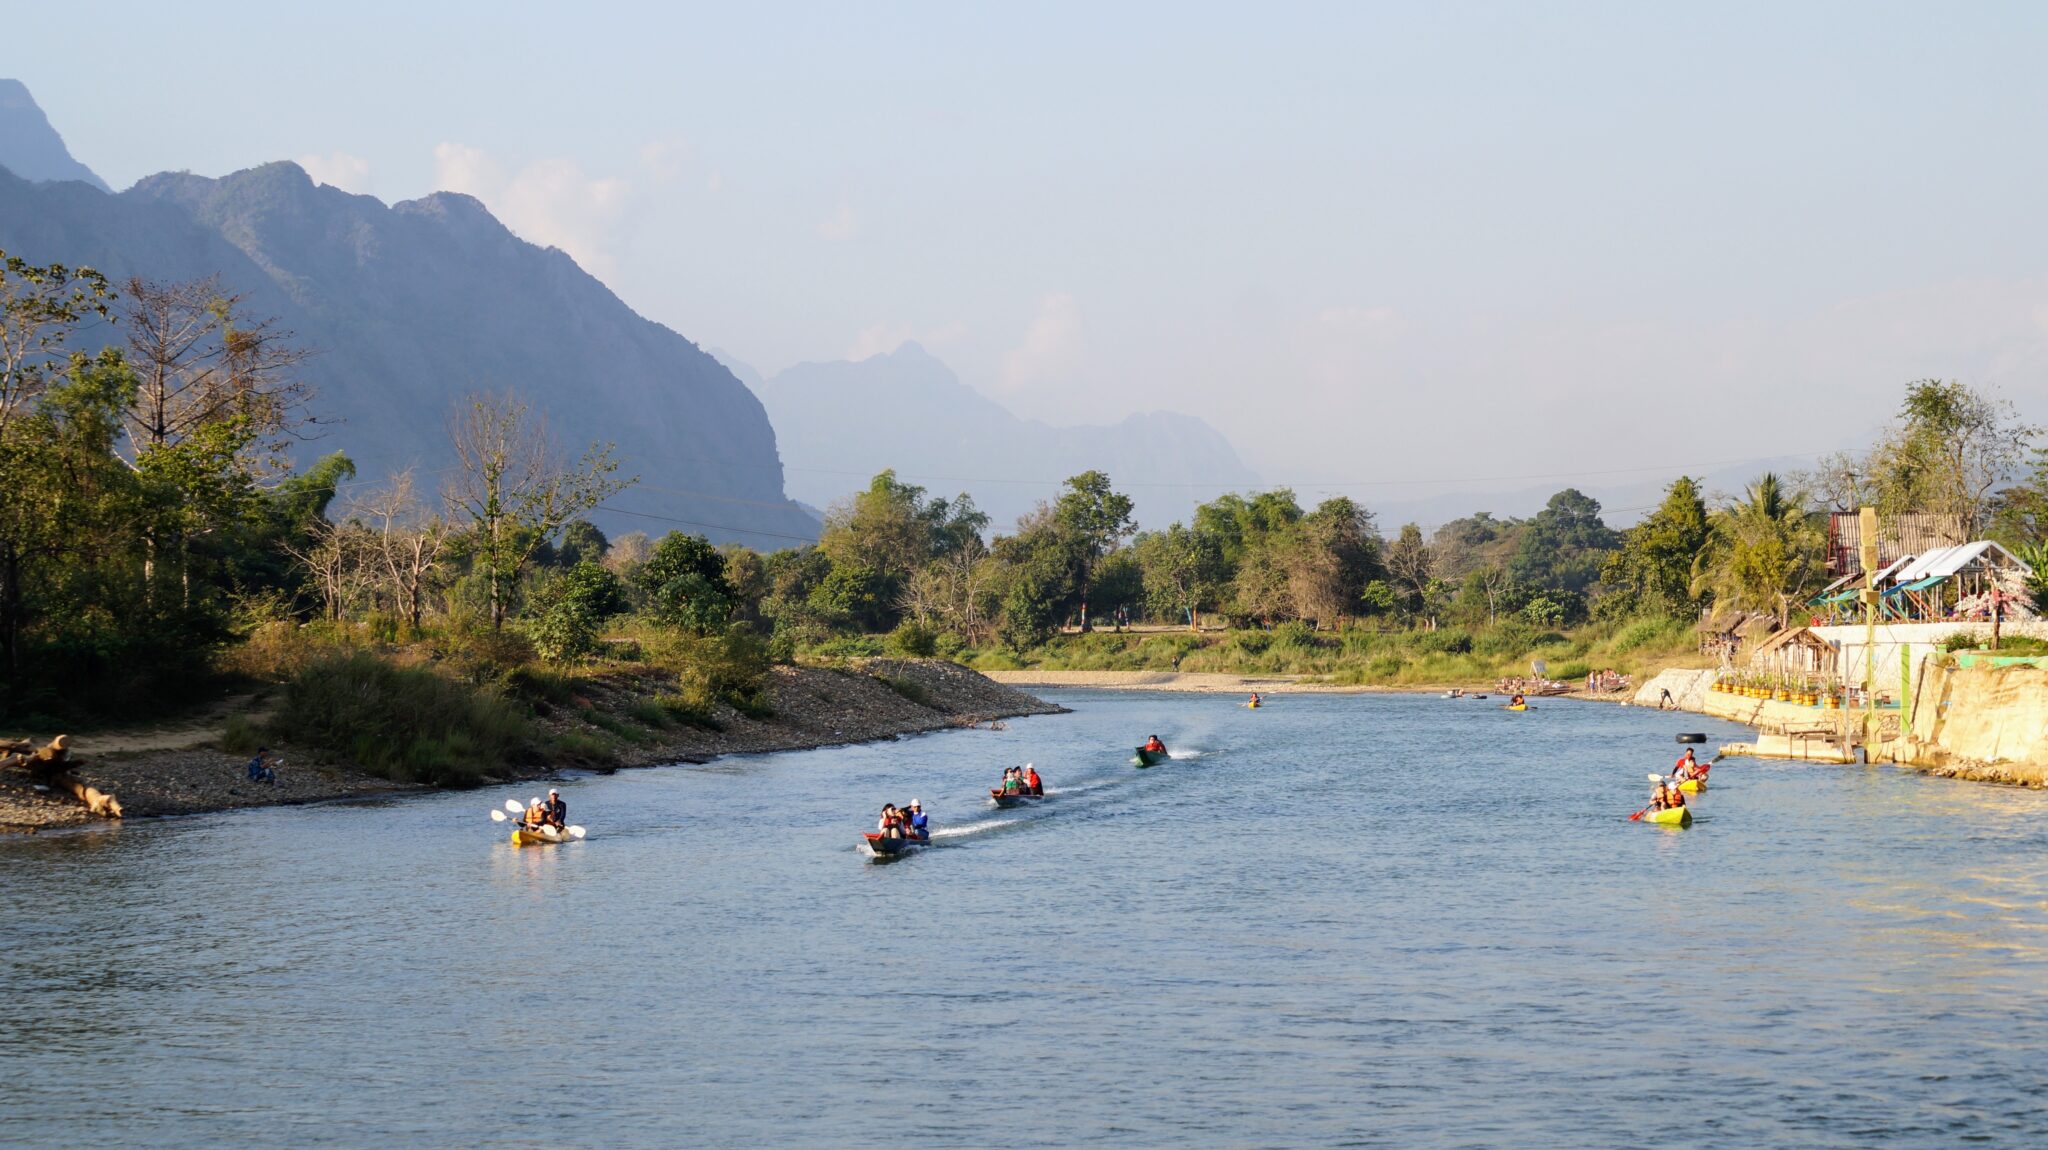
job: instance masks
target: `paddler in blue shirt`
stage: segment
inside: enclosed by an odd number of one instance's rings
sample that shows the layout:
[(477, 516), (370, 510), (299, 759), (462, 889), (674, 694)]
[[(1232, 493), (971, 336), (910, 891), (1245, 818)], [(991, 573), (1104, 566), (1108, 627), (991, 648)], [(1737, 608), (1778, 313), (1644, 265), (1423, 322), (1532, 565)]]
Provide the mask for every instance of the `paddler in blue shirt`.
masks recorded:
[(916, 838), (929, 840), (928, 820), (918, 800), (913, 799), (906, 808), (909, 813), (909, 826), (911, 834)]

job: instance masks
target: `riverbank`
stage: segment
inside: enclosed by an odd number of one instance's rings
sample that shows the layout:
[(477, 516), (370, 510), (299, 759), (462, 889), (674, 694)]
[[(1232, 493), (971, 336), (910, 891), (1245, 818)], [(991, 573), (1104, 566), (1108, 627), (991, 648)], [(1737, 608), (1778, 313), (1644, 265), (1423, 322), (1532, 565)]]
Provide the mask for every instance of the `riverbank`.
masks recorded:
[[(606, 770), (708, 761), (722, 755), (797, 750), (873, 741), (944, 729), (974, 727), (1018, 716), (1060, 713), (1063, 709), (956, 664), (935, 660), (866, 659), (835, 666), (781, 666), (771, 670), (772, 715), (754, 718), (724, 706), (709, 718), (715, 726), (650, 724), (638, 718), (658, 685), (625, 674), (595, 680), (568, 708), (558, 708), (542, 722), (557, 734), (576, 732), (592, 744), (592, 754), (583, 762), (534, 764), (499, 776), (508, 782), (548, 777), (568, 765)], [(390, 781), (336, 758), (277, 744), (272, 748), (282, 761), (277, 785), (248, 781), (243, 767), (249, 755), (220, 750), (217, 739), (196, 746), (188, 725), (164, 729), (160, 747), (136, 732), (73, 739), (80, 779), (118, 798), (127, 817), (152, 817), (422, 791), (436, 788)], [(98, 822), (72, 798), (33, 791), (19, 772), (0, 772), (0, 830), (28, 832)]]

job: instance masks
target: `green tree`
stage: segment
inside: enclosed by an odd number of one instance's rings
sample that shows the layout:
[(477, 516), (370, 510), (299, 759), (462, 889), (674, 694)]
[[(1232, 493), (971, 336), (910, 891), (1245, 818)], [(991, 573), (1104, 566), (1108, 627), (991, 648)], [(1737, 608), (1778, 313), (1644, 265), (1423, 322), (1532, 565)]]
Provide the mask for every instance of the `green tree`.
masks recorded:
[(1957, 382), (1928, 379), (1908, 384), (1897, 420), (1864, 466), (1875, 478), (1880, 511), (1888, 515), (1912, 512), (1929, 512), (1954, 516), (1964, 540), (1978, 538), (1988, 519), (1992, 491), (2018, 469), (2035, 429), (2018, 421), (2013, 405)]
[(1600, 519), (1600, 503), (1573, 488), (1553, 494), (1544, 509), (1526, 523), (1510, 567), (1516, 583), (1532, 590), (1562, 590), (1584, 595), (1595, 585), (1607, 554), (1616, 548), (1620, 537)]
[(1164, 531), (1141, 534), (1131, 547), (1138, 561), (1146, 601), (1153, 616), (1187, 621), (1192, 629), (1199, 630), (1201, 612), (1214, 608), (1229, 576), (1219, 542), (1211, 532), (1175, 523)]
[(1296, 617), (1334, 625), (1360, 609), (1365, 585), (1386, 576), (1380, 553), (1380, 542), (1371, 513), (1349, 498), (1339, 497), (1326, 500), (1296, 523), (1283, 556), (1292, 611)]
[(1824, 535), (1805, 505), (1805, 495), (1783, 488), (1776, 474), (1766, 473), (1750, 486), (1744, 498), (1712, 513), (1709, 519), (1709, 538), (1695, 561), (1691, 589), (1693, 595), (1712, 594), (1715, 603), (1776, 614), (1781, 629), (1788, 623), (1791, 607), (1817, 586), (1824, 569)]
[(1600, 579), (1607, 591), (1602, 601), (1608, 614), (1618, 616), (1648, 611), (1677, 617), (1696, 610), (1699, 604), (1693, 589), (1693, 566), (1709, 535), (1707, 511), (1698, 482), (1682, 476), (1670, 485), (1660, 506), (1638, 524), (1623, 533), (1620, 549), (1609, 554), (1602, 568)]
[(702, 537), (671, 531), (656, 544), (646, 562), (635, 572), (635, 583), (647, 601), (649, 615), (661, 624), (700, 636), (723, 631), (732, 615), (737, 597), (726, 575), (726, 559)]
[(1083, 631), (1089, 628), (1089, 596), (1101, 561), (1135, 531), (1132, 500), (1112, 489), (1109, 475), (1092, 469), (1066, 480), (1066, 491), (1053, 506), (1053, 516), (1058, 528), (1072, 540), (1077, 554), (1076, 576)]
[(586, 560), (544, 577), (531, 598), (537, 616), (527, 629), (537, 652), (553, 662), (589, 656), (598, 649), (603, 623), (629, 609), (623, 583), (615, 574), (596, 563)]

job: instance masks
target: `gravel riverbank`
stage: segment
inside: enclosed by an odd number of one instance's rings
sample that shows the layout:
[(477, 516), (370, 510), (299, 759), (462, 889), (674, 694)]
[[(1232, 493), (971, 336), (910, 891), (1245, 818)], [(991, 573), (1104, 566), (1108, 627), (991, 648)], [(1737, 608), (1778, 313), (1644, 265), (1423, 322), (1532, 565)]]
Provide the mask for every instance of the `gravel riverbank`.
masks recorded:
[[(778, 667), (773, 670), (774, 717), (755, 720), (725, 708), (716, 716), (720, 729), (686, 726), (657, 729), (621, 721), (626, 705), (643, 697), (632, 680), (608, 680), (593, 689), (587, 702), (632, 736), (618, 744), (610, 766), (637, 767), (704, 761), (724, 754), (773, 752), (879, 740), (935, 730), (978, 726), (1017, 716), (1059, 713), (1062, 709), (955, 664), (934, 660), (872, 659), (839, 667)], [(248, 756), (193, 743), (188, 730), (166, 728), (165, 746), (153, 748), (131, 731), (97, 745), (90, 734), (73, 739), (80, 779), (119, 798), (127, 817), (166, 816), (246, 807), (310, 802), (427, 789), (378, 777), (331, 758), (280, 745), (273, 748), (283, 761), (277, 785), (248, 781), (243, 768)], [(97, 822), (72, 798), (32, 790), (24, 773), (0, 770), (0, 831), (27, 832)], [(541, 778), (559, 768), (547, 764), (513, 774), (515, 778)], [(577, 719), (558, 718), (548, 723), (557, 729)]]

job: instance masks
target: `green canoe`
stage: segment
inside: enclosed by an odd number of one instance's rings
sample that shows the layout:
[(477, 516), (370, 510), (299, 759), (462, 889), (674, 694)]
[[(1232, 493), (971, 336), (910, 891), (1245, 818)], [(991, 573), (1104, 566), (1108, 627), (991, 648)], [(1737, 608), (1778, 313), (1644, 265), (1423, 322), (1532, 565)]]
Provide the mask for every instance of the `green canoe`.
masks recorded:
[(1134, 748), (1137, 764), (1141, 768), (1153, 766), (1166, 761), (1171, 757), (1168, 751), (1150, 751), (1143, 747)]

